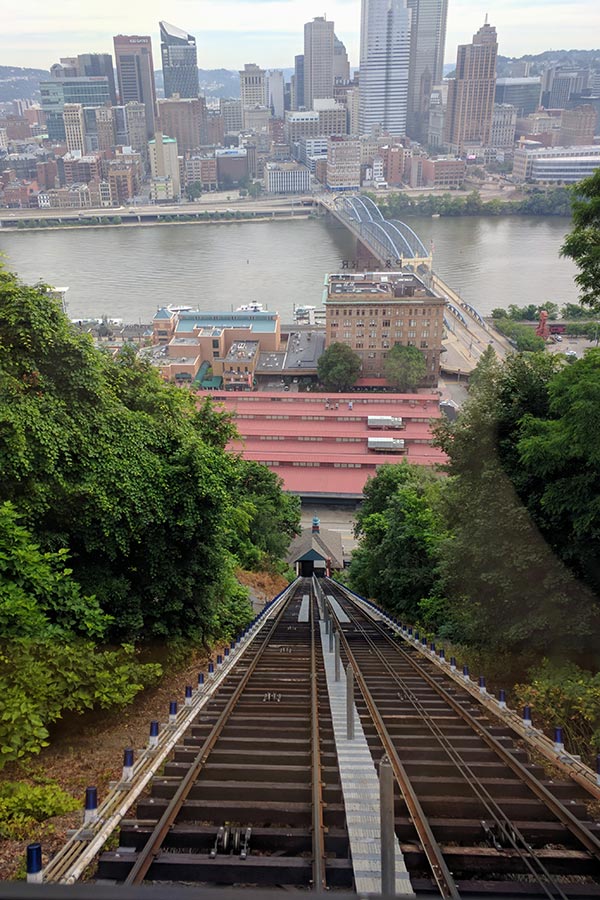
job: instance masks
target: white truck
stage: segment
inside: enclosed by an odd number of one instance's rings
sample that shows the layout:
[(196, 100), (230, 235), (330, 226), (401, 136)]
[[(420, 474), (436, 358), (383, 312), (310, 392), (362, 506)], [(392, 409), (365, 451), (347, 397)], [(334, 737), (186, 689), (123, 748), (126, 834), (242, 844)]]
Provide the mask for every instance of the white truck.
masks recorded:
[(368, 416), (367, 423), (368, 428), (373, 429), (378, 429), (382, 430), (389, 429), (403, 429), (403, 421), (401, 417), (387, 416)]
[(380, 452), (386, 452), (405, 453), (405, 441), (402, 439), (398, 439), (390, 437), (369, 437), (367, 442), (369, 450)]

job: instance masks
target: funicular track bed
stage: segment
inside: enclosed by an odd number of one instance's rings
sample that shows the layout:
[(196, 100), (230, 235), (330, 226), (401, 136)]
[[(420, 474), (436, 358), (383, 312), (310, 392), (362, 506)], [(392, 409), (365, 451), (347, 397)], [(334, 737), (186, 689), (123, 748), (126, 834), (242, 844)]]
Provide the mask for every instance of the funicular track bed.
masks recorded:
[(396, 782), (395, 792), (395, 828), (416, 893), (441, 891), (444, 896), (479, 895), (570, 897), (600, 897), (600, 824), (589, 815), (591, 795), (573, 781), (550, 778), (541, 766), (534, 764), (509, 727), (490, 713), (437, 666), (396, 635), (390, 627), (372, 617), (333, 581), (326, 581), (324, 591), (335, 599), (351, 622), (336, 622), (341, 638), (343, 665), (351, 664), (357, 674), (354, 699), (375, 762), (384, 755), (384, 744), (388, 738), (418, 803), (451, 876), (448, 887), (433, 875), (407, 803)]
[[(149, 794), (137, 801), (136, 818), (122, 820), (119, 850), (103, 853), (99, 860), (98, 878), (122, 881), (192, 882), (210, 885), (278, 886), (310, 888), (318, 878), (320, 887), (352, 887), (352, 873), (334, 741), (319, 641), (315, 640), (317, 611), (313, 600), (308, 622), (298, 621), (302, 597), (310, 593), (310, 582), (301, 582), (274, 621), (266, 625), (196, 719), (161, 774), (154, 776)], [(150, 840), (200, 753), (203, 762), (180, 808), (146, 863), (141, 862)], [(240, 682), (248, 678), (240, 693)], [(319, 710), (315, 718), (315, 699)]]

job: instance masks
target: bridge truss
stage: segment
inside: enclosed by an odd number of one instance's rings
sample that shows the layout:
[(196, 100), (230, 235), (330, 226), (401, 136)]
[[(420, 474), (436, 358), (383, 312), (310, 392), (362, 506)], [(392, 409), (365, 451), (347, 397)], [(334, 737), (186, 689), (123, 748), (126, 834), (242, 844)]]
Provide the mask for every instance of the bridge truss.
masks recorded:
[(431, 270), (431, 257), (418, 235), (405, 223), (398, 220), (386, 220), (376, 204), (370, 198), (352, 195), (335, 198), (335, 213), (357, 236), (364, 245), (386, 266), (418, 268), (422, 264)]

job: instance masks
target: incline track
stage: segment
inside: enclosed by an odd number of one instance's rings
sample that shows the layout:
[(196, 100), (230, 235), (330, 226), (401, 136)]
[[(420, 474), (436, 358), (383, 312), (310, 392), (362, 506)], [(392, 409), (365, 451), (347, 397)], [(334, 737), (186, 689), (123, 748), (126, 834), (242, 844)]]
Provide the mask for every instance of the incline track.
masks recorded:
[(209, 883), (303, 886), (323, 890), (327, 885), (351, 887), (352, 879), (327, 698), (323, 693), (321, 648), (315, 637), (314, 604), (311, 600), (306, 623), (298, 621), (306, 583), (301, 583), (273, 622), (262, 628), (252, 656), (242, 660), (210, 701), (162, 774), (153, 780), (151, 795), (137, 804), (137, 819), (123, 823), (120, 843), (139, 852), (105, 853), (100, 859), (99, 876), (139, 884), (145, 877), (155, 881), (189, 881)]
[[(529, 762), (525, 750), (517, 746), (511, 732), (411, 646), (404, 643), (386, 623), (376, 621), (332, 580), (322, 586), (351, 621), (336, 623), (341, 635), (344, 662), (356, 672), (357, 702), (365, 731), (369, 734), (374, 758), (386, 751), (401, 789), (396, 796), (396, 831), (416, 890), (436, 889), (444, 896), (475, 894), (560, 897), (600, 897), (600, 825), (590, 820), (585, 803), (593, 799), (579, 786), (546, 777), (542, 768)], [(435, 885), (415, 874), (427, 859)]]
[[(600, 898), (600, 824), (591, 818), (588, 803), (594, 797), (579, 784), (547, 775), (510, 728), (412, 644), (399, 638), (396, 628), (377, 611), (329, 579), (298, 579), (253, 629), (242, 651), (213, 689), (208, 677), (204, 695), (172, 741), (173, 753), (161, 765), (144, 756), (139, 766), (152, 774), (145, 795), (138, 789), (135, 817), (121, 820), (119, 849), (99, 856), (98, 878), (134, 884), (143, 882), (196, 883), (198, 891), (229, 885), (322, 891), (350, 889), (373, 870), (372, 845), (380, 833), (369, 824), (379, 815), (378, 802), (363, 801), (375, 767), (387, 756), (395, 776), (394, 818), (397, 841), (396, 867), (402, 858), (408, 874), (396, 875), (405, 892), (452, 898), (483, 896), (503, 897)], [(340, 685), (333, 685), (333, 644), (340, 646), (341, 665), (354, 671), (354, 704), (361, 726), (356, 738), (340, 733)], [(48, 880), (74, 881), (81, 875), (82, 862), (63, 867), (51, 861)], [(333, 622), (340, 639), (327, 634), (326, 616)], [(358, 767), (365, 754), (371, 775)]]

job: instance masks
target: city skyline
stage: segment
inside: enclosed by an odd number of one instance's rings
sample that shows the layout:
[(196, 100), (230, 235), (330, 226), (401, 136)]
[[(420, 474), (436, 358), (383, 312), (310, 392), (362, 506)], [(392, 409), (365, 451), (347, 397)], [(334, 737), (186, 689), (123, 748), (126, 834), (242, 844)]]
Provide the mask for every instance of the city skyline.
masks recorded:
[[(197, 39), (199, 67), (207, 69), (218, 68), (239, 69), (250, 57), (266, 68), (292, 68), (295, 55), (302, 51), (304, 23), (325, 13), (335, 24), (336, 33), (347, 47), (351, 65), (358, 66), (360, 35), (360, 0), (330, 0), (325, 10), (322, 3), (296, 4), (289, 0), (209, 0), (197, 5), (185, 0), (174, 0), (168, 7), (156, 2), (141, 4), (136, 0), (125, 9), (113, 0), (108, 0), (78, 16), (75, 29), (72, 15), (56, 10), (49, 16), (47, 5), (38, 0), (28, 0), (8, 13), (0, 39), (0, 59), (2, 64), (47, 69), (60, 57), (85, 52), (112, 52), (112, 36), (117, 33), (150, 34), (156, 47), (156, 64), (159, 59), (159, 20), (168, 16), (169, 21), (182, 22)], [(600, 8), (595, 0), (544, 2), (531, 0), (525, 7), (512, 0), (490, 10), (498, 31), (501, 55), (513, 56), (553, 49), (593, 49), (600, 31)], [(457, 46), (479, 27), (486, 11), (473, 0), (449, 0), (445, 63), (453, 63)], [(235, 27), (218, 28), (219, 22), (236, 23)]]

